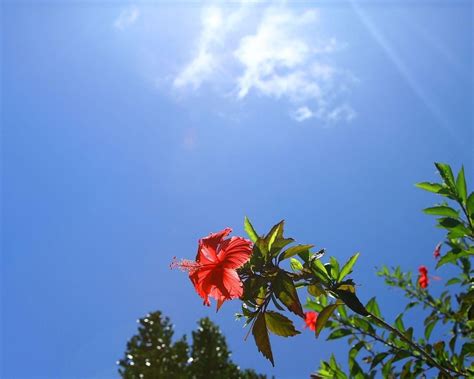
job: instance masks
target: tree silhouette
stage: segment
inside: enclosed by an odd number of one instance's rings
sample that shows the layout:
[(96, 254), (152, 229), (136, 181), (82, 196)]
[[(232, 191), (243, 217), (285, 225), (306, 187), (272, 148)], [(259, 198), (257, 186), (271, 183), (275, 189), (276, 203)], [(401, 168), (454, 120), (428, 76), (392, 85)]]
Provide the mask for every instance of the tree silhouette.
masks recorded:
[(241, 370), (230, 358), (231, 354), (229, 350), (224, 336), (216, 325), (209, 318), (204, 318), (198, 321), (199, 328), (192, 332), (193, 346), (189, 347), (185, 336), (173, 343), (173, 327), (168, 317), (163, 316), (161, 312), (157, 311), (149, 314), (139, 320), (138, 334), (133, 336), (128, 342), (124, 358), (118, 361), (120, 375), (126, 379), (190, 378), (197, 379), (227, 378), (232, 379), (263, 379), (267, 376), (258, 374), (253, 370)]

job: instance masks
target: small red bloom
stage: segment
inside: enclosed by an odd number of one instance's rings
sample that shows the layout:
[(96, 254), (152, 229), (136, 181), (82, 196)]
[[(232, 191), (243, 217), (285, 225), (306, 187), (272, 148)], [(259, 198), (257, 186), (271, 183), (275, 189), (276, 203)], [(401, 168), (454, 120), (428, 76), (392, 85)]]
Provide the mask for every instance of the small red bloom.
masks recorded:
[(424, 289), (427, 288), (428, 284), (429, 284), (428, 273), (427, 267), (423, 265), (421, 266), (420, 266), (418, 270), (419, 272), (418, 283), (420, 287)]
[(225, 239), (231, 232), (232, 228), (227, 228), (219, 232), (213, 233), (206, 237), (199, 240), (197, 256), (195, 261), (183, 260), (179, 263), (174, 261), (171, 266), (180, 268), (185, 271), (189, 272), (190, 279), (194, 286), (196, 291), (204, 300), (205, 305), (210, 305), (209, 297), (214, 298), (217, 302), (217, 310), (221, 307), (224, 301), (241, 297), (243, 293), (242, 283), (235, 269), (240, 267), (248, 261), (252, 252), (252, 242), (241, 237), (233, 237)]
[(442, 243), (438, 243), (435, 248), (434, 252), (433, 253), (434, 258), (437, 259), (439, 258), (441, 254), (440, 253)]
[(318, 317), (318, 313), (313, 311), (308, 311), (310, 312), (305, 312), (305, 324), (306, 324), (305, 328), (309, 328), (310, 330), (315, 331), (317, 319)]

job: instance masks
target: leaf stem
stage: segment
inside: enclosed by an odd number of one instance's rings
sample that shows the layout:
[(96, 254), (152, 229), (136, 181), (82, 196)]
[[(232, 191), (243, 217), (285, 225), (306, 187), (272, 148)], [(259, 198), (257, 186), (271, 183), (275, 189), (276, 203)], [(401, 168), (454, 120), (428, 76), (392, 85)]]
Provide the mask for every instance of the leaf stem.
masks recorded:
[(449, 377), (451, 376), (454, 371), (458, 376), (463, 375), (456, 370), (452, 369), (448, 369), (439, 364), (436, 360), (421, 347), (415, 343), (398, 330), (387, 323), (383, 320), (373, 314), (369, 312), (369, 317), (374, 319), (381, 325), (388, 330), (394, 333), (415, 350), (419, 352), (431, 365), (437, 368), (442, 372)]

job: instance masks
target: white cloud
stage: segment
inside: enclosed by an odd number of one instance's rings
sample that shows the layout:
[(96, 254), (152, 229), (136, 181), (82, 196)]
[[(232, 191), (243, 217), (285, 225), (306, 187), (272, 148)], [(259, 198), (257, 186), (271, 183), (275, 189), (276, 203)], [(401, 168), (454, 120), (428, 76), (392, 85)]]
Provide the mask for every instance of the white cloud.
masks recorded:
[[(279, 97), (286, 92), (291, 98), (295, 93), (301, 87), (308, 96), (317, 94), (320, 90), (309, 82), (305, 71), (288, 71), (299, 67), (306, 62), (310, 53), (310, 48), (306, 42), (298, 36), (297, 29), (301, 26), (313, 22), (316, 18), (316, 12), (308, 11), (298, 17), (285, 9), (269, 9), (265, 13), (256, 33), (242, 38), (239, 46), (234, 55), (244, 67), (244, 73), (238, 80), (238, 98), (244, 98), (253, 87), (267, 95)], [(278, 71), (287, 71), (287, 74), (282, 74)]]
[(115, 19), (114, 23), (114, 27), (120, 30), (123, 30), (128, 27), (133, 25), (138, 19), (140, 15), (140, 12), (138, 8), (134, 6), (122, 10), (118, 17)]
[(299, 108), (292, 114), (292, 116), (296, 121), (301, 122), (311, 118), (315, 115), (313, 113), (308, 107), (304, 106)]
[(338, 106), (330, 111), (327, 115), (326, 119), (330, 122), (335, 122), (343, 120), (348, 122), (355, 118), (356, 117), (356, 113), (353, 108), (346, 104), (345, 104)]
[(348, 73), (335, 67), (331, 62), (331, 56), (344, 46), (334, 38), (324, 38), (317, 34), (320, 14), (317, 10), (295, 11), (285, 6), (252, 8), (253, 24), (249, 21), (249, 4), (242, 4), (237, 10), (222, 9), (216, 6), (205, 8), (201, 15), (202, 26), (193, 57), (173, 79), (173, 88), (184, 90), (196, 90), (206, 83), (215, 84), (225, 83), (231, 88), (226, 91), (242, 101), (253, 94), (274, 99), (286, 100), (290, 117), (300, 122), (313, 118), (317, 118), (325, 123), (350, 122), (356, 115), (355, 111), (344, 101), (339, 98), (354, 81)]
[(220, 47), (228, 33), (233, 29), (236, 24), (240, 22), (243, 15), (244, 7), (232, 12), (225, 14), (221, 8), (215, 6), (211, 6), (203, 9), (201, 16), (202, 29), (197, 46), (196, 53), (194, 57), (174, 79), (173, 84), (174, 88), (181, 88), (189, 86), (195, 90), (198, 89), (205, 80), (209, 79), (218, 67), (218, 56), (215, 51)]

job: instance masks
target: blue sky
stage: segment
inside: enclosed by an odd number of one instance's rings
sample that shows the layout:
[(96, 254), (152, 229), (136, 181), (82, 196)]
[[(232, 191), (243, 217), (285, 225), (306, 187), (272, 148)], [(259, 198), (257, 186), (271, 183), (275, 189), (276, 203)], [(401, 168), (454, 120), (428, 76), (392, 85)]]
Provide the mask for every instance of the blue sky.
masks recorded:
[[(194, 258), (198, 238), (228, 226), (242, 236), (244, 215), (248, 215), (262, 233), (284, 217), (288, 234), (299, 242), (315, 244), (343, 261), (359, 250), (361, 255), (354, 274), (363, 301), (377, 294), (387, 317), (393, 317), (403, 300), (401, 294), (386, 289), (375, 275), (375, 266), (399, 264), (414, 271), (422, 263), (433, 269), (432, 250), (443, 235), (420, 210), (436, 200), (413, 186), (415, 182), (436, 179), (433, 161), (445, 161), (458, 169), (463, 162), (471, 188), (474, 184), (473, 137), (473, 11), (471, 1), (435, 1), (337, 2), (297, 3), (142, 2), (4, 1), (2, 13), (2, 378), (117, 378), (115, 361), (121, 357), (127, 340), (136, 330), (135, 320), (150, 311), (161, 310), (173, 320), (177, 337), (192, 330), (200, 317), (209, 316), (222, 327), (237, 363), (280, 378), (306, 377), (332, 352), (342, 352), (344, 344), (315, 339), (309, 332), (288, 340), (274, 337), (275, 369), (258, 353), (252, 341), (242, 342), (245, 332), (232, 315), (240, 309), (238, 301), (226, 303), (219, 313), (203, 306), (185, 274), (168, 269), (173, 256)], [(442, 282), (433, 282), (434, 292), (442, 289)], [(436, 275), (449, 276), (447, 268)]]

